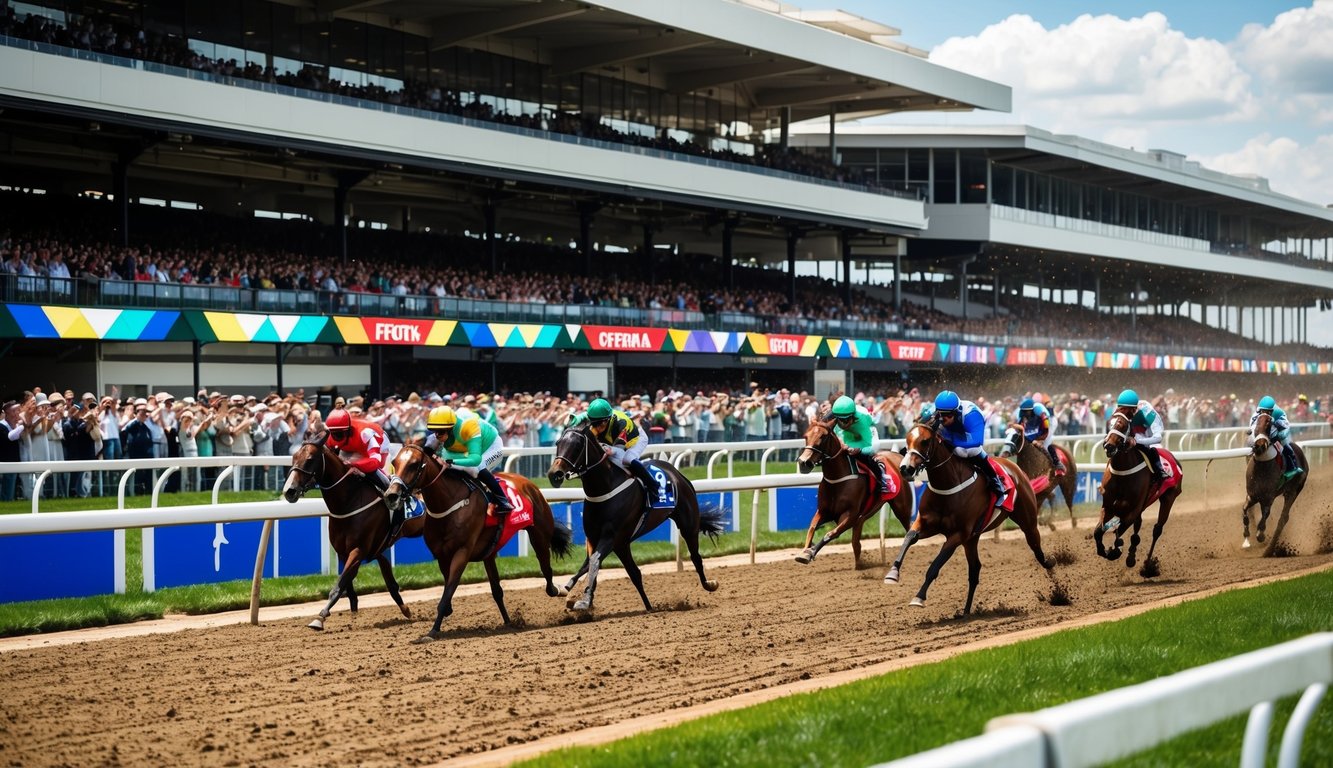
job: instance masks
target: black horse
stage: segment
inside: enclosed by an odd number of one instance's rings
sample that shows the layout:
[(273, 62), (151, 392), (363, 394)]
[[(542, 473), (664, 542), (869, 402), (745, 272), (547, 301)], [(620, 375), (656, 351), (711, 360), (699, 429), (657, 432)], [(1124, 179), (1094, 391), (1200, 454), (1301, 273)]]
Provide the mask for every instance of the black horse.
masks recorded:
[(675, 506), (647, 508), (643, 489), (639, 481), (610, 459), (608, 452), (585, 423), (567, 428), (557, 442), (554, 459), (546, 475), (553, 486), (559, 488), (566, 479), (581, 478), (587, 497), (584, 506), (583, 520), (588, 556), (579, 570), (563, 588), (569, 593), (586, 572), (588, 580), (584, 595), (572, 603), (571, 608), (580, 611), (591, 610), (600, 565), (611, 552), (617, 555), (648, 611), (653, 610), (643, 587), (641, 571), (632, 557), (631, 542), (656, 528), (669, 518), (674, 521), (686, 545), (703, 588), (710, 592), (717, 589), (717, 582), (706, 578), (702, 559), (698, 551), (699, 533), (705, 533), (716, 541), (716, 535), (725, 530), (725, 515), (721, 509), (709, 508), (701, 511), (694, 486), (670, 463), (647, 461), (643, 463), (661, 468), (675, 488)]

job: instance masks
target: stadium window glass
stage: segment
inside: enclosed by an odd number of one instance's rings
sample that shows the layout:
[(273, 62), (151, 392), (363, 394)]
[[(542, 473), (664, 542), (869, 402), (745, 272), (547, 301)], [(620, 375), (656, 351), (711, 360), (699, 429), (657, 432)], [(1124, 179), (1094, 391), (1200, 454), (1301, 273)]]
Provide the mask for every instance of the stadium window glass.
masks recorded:
[[(366, 69), (366, 35), (365, 24), (336, 20), (332, 23), (332, 31), (329, 56), (331, 78), (358, 85), (364, 85), (364, 79), (361, 75)], [(349, 75), (344, 78), (334, 74), (335, 68)]]
[[(244, 36), (241, 27), (242, 12), (240, 0), (190, 0), (185, 5), (187, 31), (190, 38), (212, 42), (216, 44), (240, 48), (244, 46)], [(236, 60), (241, 61), (244, 57), (243, 51)], [(216, 58), (223, 58), (220, 53)]]
[(881, 149), (878, 154), (878, 172), (879, 182), (883, 185), (898, 189), (903, 187), (907, 181), (907, 157), (906, 150), (897, 148)]
[(67, 25), (67, 14), (63, 11), (36, 4), (14, 2), (8, 3), (18, 21), (23, 21), (30, 15), (48, 19), (61, 25)]
[(247, 63), (253, 63), (263, 67), (268, 67), (269, 57), (273, 51), (273, 4), (262, 0), (245, 0), (243, 7), (243, 18), (242, 22)]
[(987, 202), (987, 191), (986, 182), (987, 160), (983, 150), (961, 150), (959, 154), (961, 190), (961, 203), (982, 204)]
[(952, 149), (937, 149), (933, 151), (934, 165), (934, 177), (933, 202), (937, 204), (954, 204), (958, 203), (957, 160), (957, 151)]
[(1014, 178), (1014, 168), (997, 163), (993, 165), (991, 173), (992, 179), (992, 194), (994, 204), (1013, 207), (1014, 203), (1014, 194), (1013, 190)]
[(929, 185), (929, 150), (923, 149), (907, 149), (907, 182), (910, 189), (922, 193)]

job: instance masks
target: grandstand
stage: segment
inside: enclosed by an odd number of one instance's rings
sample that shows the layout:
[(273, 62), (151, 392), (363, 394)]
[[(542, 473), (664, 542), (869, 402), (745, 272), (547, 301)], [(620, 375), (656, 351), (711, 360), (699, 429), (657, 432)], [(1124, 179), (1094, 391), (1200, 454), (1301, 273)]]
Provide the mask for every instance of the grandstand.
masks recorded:
[[(254, 1), (228, 8), (212, 4), (5, 3), (0, 25), (0, 185), (4, 190), (1, 338), (36, 382), (77, 381), (139, 393), (170, 386), (248, 391), (327, 386), (378, 391), (441, 369), (492, 385), (557, 365), (581, 381), (643, 380), (646, 374), (723, 379), (742, 387), (759, 369), (807, 386), (817, 370), (886, 377), (932, 377), (951, 366), (990, 364), (1324, 374), (1331, 368), (1329, 352), (1304, 345), (1303, 308), (1330, 299), (1327, 211), (1181, 164), (1027, 129), (971, 135), (847, 128), (844, 120), (907, 111), (1009, 108), (1009, 88), (933, 65), (880, 24), (839, 15), (810, 15), (773, 3), (694, 0), (651, 7), (616, 0), (578, 4), (492, 0), (443, 8), (403, 2), (321, 3), (314, 9)], [(893, 269), (886, 287), (859, 281), (855, 266)], [(838, 265), (838, 281), (799, 276), (814, 261)], [(1273, 242), (1299, 243), (1276, 262), (1263, 249)], [(1219, 316), (1249, 318), (1228, 331)]]

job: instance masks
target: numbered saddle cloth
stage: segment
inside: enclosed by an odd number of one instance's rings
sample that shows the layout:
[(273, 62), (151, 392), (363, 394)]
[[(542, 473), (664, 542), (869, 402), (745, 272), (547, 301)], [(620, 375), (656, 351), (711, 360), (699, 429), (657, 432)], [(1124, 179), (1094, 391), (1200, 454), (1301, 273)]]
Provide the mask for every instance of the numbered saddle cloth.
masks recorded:
[(648, 489), (648, 504), (654, 508), (674, 508), (676, 504), (676, 491), (675, 484), (670, 475), (653, 461), (645, 461), (644, 465), (655, 482), (654, 487)]
[[(513, 509), (505, 518), (504, 527), (500, 532), (492, 549), (492, 554), (499, 552), (519, 531), (531, 526), (534, 519), (534, 512), (533, 505), (527, 497), (520, 493), (511, 481), (500, 475), (496, 477)], [(495, 516), (488, 514), (485, 519), (485, 525), (490, 529), (500, 524)]]

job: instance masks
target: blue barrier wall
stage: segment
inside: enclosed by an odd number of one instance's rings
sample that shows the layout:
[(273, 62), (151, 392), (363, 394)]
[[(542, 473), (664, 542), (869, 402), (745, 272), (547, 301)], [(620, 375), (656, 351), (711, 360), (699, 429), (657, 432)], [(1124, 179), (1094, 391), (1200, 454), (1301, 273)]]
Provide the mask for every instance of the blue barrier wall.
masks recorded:
[[(40, 534), (0, 537), (0, 558), (15, 577), (0, 582), (0, 603), (46, 599), (111, 594), (115, 592), (115, 544), (113, 531), (57, 534)], [(252, 567), (254, 552), (250, 555)]]

